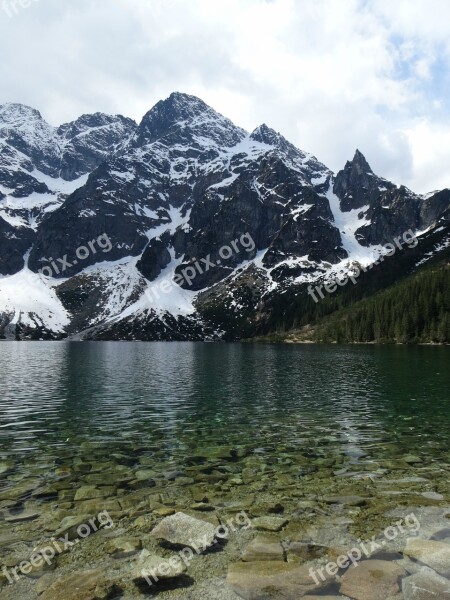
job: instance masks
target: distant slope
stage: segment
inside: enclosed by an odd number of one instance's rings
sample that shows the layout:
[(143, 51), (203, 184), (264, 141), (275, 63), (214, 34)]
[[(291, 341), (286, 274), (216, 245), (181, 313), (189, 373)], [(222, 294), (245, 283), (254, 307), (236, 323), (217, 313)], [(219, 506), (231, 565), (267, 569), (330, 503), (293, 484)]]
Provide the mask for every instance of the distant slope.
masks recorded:
[(365, 343), (369, 342), (382, 343), (450, 343), (450, 252), (447, 250), (447, 258), (425, 268), (383, 291), (337, 312), (320, 322), (314, 332), (313, 339), (317, 341), (349, 343)]
[(445, 224), (422, 236), (417, 247), (407, 249), (397, 255), (385, 259), (383, 263), (361, 275), (354, 286), (351, 282), (315, 304), (304, 287), (295, 298), (284, 298), (284, 303), (278, 297), (268, 324), (270, 331), (262, 338), (275, 341), (308, 341), (354, 343), (450, 343), (450, 226)]

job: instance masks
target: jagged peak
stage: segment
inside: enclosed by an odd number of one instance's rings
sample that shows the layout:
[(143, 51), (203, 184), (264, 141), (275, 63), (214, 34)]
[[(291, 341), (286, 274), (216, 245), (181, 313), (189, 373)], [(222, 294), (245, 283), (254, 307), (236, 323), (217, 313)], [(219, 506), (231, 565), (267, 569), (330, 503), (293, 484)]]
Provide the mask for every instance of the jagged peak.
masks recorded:
[(99, 127), (117, 124), (121, 124), (134, 129), (137, 128), (137, 123), (132, 119), (119, 115), (113, 115), (101, 112), (83, 114), (74, 120), (63, 124), (58, 127), (57, 134), (65, 136), (70, 135), (74, 135)]
[(250, 139), (273, 147), (285, 153), (299, 155), (302, 157), (306, 156), (305, 153), (298, 149), (281, 134), (264, 123), (251, 132)]
[(152, 142), (168, 134), (185, 128), (198, 129), (208, 127), (210, 131), (206, 135), (227, 146), (231, 146), (239, 142), (247, 135), (245, 131), (234, 125), (232, 121), (220, 114), (198, 97), (179, 92), (173, 92), (168, 98), (160, 101), (149, 111), (144, 116), (138, 128), (136, 139), (136, 143)]
[(371, 168), (365, 157), (359, 149), (356, 149), (354, 156), (352, 161), (347, 162), (347, 166), (351, 167), (355, 165), (362, 171), (369, 173), (373, 173)]
[(254, 130), (251, 134), (250, 139), (271, 145), (277, 145), (281, 141), (286, 141), (281, 134), (263, 123)]
[(188, 121), (200, 115), (207, 113), (215, 116), (224, 118), (215, 111), (202, 100), (195, 96), (179, 92), (173, 92), (169, 97), (156, 103), (146, 114), (143, 119), (142, 123), (151, 120), (157, 119), (175, 123), (181, 121)]

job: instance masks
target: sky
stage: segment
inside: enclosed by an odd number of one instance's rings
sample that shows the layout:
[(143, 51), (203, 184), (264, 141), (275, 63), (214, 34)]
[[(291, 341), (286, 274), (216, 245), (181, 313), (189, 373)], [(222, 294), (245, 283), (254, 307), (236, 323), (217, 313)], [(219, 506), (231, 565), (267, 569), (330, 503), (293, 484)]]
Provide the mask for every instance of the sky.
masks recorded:
[(0, 102), (18, 102), (37, 108), (53, 126), (75, 119), (81, 114), (101, 111), (140, 119), (158, 101), (177, 91), (196, 95), (249, 132), (265, 122), (303, 150), (312, 153), (335, 172), (341, 169), (359, 147), (376, 173), (421, 193), (450, 186), (450, 4), (449, 0), (225, 0), (0, 0)]

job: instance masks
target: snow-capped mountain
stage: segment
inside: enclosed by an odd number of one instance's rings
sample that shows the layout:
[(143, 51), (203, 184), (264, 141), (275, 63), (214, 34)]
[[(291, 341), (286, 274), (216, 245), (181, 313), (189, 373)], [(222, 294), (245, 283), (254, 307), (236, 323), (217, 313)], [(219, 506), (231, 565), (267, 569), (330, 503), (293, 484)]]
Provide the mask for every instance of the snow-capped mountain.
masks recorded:
[(265, 295), (282, 293), (287, 287), (313, 281), (350, 268), (355, 261), (365, 264), (375, 261), (385, 244), (408, 229), (423, 232), (448, 216), (450, 193), (449, 189), (423, 197), (376, 176), (360, 152), (336, 176), (313, 156), (302, 151), (264, 124), (249, 134), (193, 96), (175, 93), (149, 110), (138, 126), (128, 118), (99, 114), (87, 115), (56, 129), (47, 124), (36, 110), (12, 103), (0, 107), (0, 331), (7, 337), (74, 337), (104, 339), (198, 339), (221, 336), (226, 328), (213, 317), (220, 309), (238, 314), (245, 306), (254, 308), (255, 319), (262, 313)]
[(104, 160), (119, 149), (132, 135), (137, 125), (133, 121), (120, 116), (108, 116), (100, 113), (82, 116), (74, 122), (55, 128), (46, 123), (37, 110), (18, 104), (0, 105), (0, 273), (11, 274), (24, 267), (24, 255), (32, 246), (35, 234), (44, 215), (57, 209), (70, 194), (86, 182), (89, 174)]

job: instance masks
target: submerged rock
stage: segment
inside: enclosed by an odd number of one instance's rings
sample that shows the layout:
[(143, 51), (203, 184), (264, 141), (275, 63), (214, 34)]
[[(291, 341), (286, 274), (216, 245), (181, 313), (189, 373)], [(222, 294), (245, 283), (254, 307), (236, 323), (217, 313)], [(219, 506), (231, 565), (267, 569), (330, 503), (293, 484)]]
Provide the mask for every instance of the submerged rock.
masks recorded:
[(243, 562), (230, 565), (227, 578), (228, 584), (238, 595), (246, 600), (297, 600), (308, 593), (317, 594), (326, 589), (334, 579), (328, 574), (324, 573), (325, 581), (321, 581), (317, 584), (311, 576), (310, 567), (315, 568), (315, 563), (308, 563), (301, 565), (284, 563), (279, 561), (260, 561), (258, 562)]
[(289, 521), (288, 519), (281, 517), (276, 517), (269, 516), (265, 517), (259, 517), (252, 520), (252, 527), (260, 530), (267, 531), (277, 532), (281, 530)]
[(404, 569), (395, 563), (381, 560), (368, 560), (360, 563), (356, 568), (350, 567), (342, 577), (341, 593), (347, 595), (356, 600), (385, 600), (390, 597), (394, 597), (399, 594), (400, 590), (399, 579), (407, 574)]
[(404, 600), (438, 600), (450, 597), (450, 581), (439, 575), (434, 571), (428, 568), (424, 568), (419, 572), (402, 580), (402, 588)]
[(284, 561), (284, 552), (280, 541), (278, 538), (265, 535), (258, 535), (246, 548), (242, 557), (242, 560), (246, 562), (259, 561)]
[(131, 575), (131, 579), (136, 582), (141, 582), (145, 579), (149, 585), (157, 584), (158, 580), (165, 580), (177, 578), (184, 574), (187, 569), (181, 558), (177, 555), (167, 558), (152, 554), (147, 550), (143, 550), (140, 555), (133, 568)]
[(116, 492), (116, 488), (109, 486), (98, 488), (93, 485), (86, 485), (88, 486), (83, 486), (78, 489), (74, 497), (75, 501), (80, 501), (96, 499), (101, 498), (106, 498), (115, 496)]
[(111, 540), (107, 542), (105, 549), (107, 553), (111, 555), (115, 558), (125, 558), (137, 553), (141, 548), (142, 544), (140, 539), (127, 536), (121, 536)]
[(26, 510), (21, 513), (14, 515), (8, 515), (5, 517), (5, 521), (12, 524), (17, 523), (25, 522), (37, 519), (39, 517), (39, 513), (31, 510)]
[(450, 578), (450, 544), (438, 541), (426, 540), (415, 538), (408, 539), (404, 554), (431, 568), (442, 576)]
[(177, 546), (182, 546), (197, 549), (201, 552), (213, 545), (217, 541), (215, 540), (216, 528), (210, 523), (193, 517), (181, 512), (179, 512), (171, 516), (165, 517), (152, 531), (152, 536), (158, 539), (163, 540)]
[(113, 594), (116, 588), (115, 584), (111, 581), (107, 579), (102, 569), (96, 569), (94, 570), (80, 571), (67, 575), (61, 577), (49, 587), (44, 592), (39, 598), (43, 600), (105, 600)]
[(72, 540), (76, 539), (79, 535), (77, 530), (81, 525), (89, 523), (90, 516), (86, 514), (83, 515), (71, 516), (66, 517), (61, 521), (59, 529), (56, 531), (55, 536), (57, 538), (68, 536), (67, 539)]

